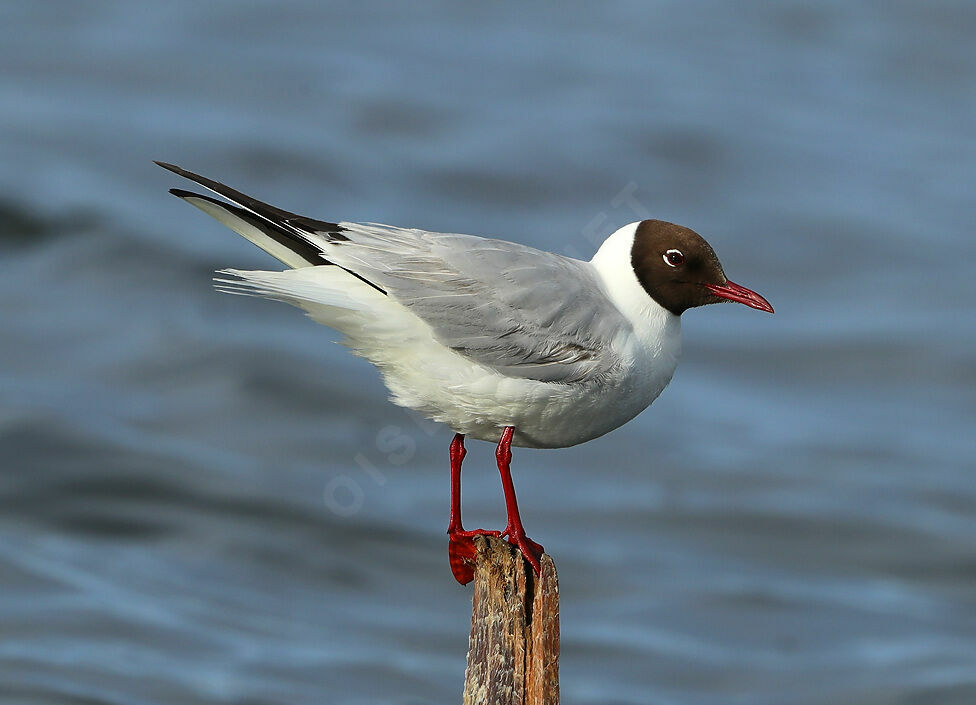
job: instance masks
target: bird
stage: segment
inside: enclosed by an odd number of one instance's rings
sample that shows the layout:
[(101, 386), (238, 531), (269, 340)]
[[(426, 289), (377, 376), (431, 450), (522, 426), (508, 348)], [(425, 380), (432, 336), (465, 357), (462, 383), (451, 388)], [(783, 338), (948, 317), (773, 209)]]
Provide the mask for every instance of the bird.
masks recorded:
[[(763, 296), (728, 279), (713, 248), (694, 230), (667, 221), (647, 219), (623, 226), (607, 237), (589, 262), (503, 240), (370, 223), (330, 222), (299, 215), (257, 200), (219, 182), (163, 161), (156, 164), (203, 187), (213, 196), (175, 188), (169, 192), (203, 211), (286, 265), (283, 271), (218, 270), (214, 280), (219, 291), (277, 299), (303, 309), (313, 320), (341, 332), (349, 349), (378, 367), (393, 402), (448, 426), (455, 434), (449, 446), (451, 492), (448, 553), (452, 574), (462, 585), (473, 579), (474, 536), (499, 536), (516, 545), (537, 575), (544, 547), (526, 536), (511, 475), (512, 447), (566, 448), (600, 437), (634, 418), (657, 398), (671, 380), (681, 352), (681, 317), (689, 308), (730, 301), (773, 314), (774, 309)], [(464, 529), (461, 518), (461, 469), (467, 437), (494, 443), (508, 519), (504, 530)]]

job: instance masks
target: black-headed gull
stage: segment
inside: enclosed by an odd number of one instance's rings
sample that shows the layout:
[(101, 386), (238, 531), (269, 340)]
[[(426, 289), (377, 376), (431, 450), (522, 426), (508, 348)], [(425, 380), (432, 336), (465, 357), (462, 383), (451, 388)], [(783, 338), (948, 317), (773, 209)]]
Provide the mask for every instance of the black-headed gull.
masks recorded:
[[(508, 536), (538, 573), (543, 548), (525, 535), (510, 473), (511, 445), (536, 448), (566, 447), (594, 439), (624, 424), (650, 405), (672, 379), (681, 348), (681, 314), (689, 308), (731, 300), (772, 314), (773, 308), (761, 295), (728, 280), (711, 246), (692, 229), (653, 219), (630, 224), (611, 234), (588, 263), (507, 241), (366, 223), (327, 222), (300, 216), (260, 202), (222, 184), (172, 165), (156, 163), (197, 183), (227, 200), (176, 189), (170, 191), (217, 219), (291, 268), (284, 271), (221, 270), (216, 281), (223, 291), (274, 298), (304, 309), (310, 317), (343, 333), (348, 347), (378, 367), (395, 403), (447, 424), (456, 434), (450, 446), (451, 475), (450, 554), (454, 576), (464, 584), (472, 578), (473, 536), (483, 534)], [(504, 531), (464, 530), (461, 523), (460, 478), (465, 436), (497, 443), (496, 458), (503, 485), (508, 521)]]

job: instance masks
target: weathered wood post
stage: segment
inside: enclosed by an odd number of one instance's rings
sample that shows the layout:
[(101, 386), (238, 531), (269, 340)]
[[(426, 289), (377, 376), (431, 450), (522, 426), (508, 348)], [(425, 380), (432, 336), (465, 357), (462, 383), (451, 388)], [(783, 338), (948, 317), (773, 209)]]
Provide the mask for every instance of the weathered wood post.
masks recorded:
[(537, 577), (516, 547), (499, 538), (480, 536), (475, 538), (476, 548), (472, 621), (463, 698), (463, 705), (557, 705), (559, 700), (558, 664), (559, 648), (559, 599), (557, 574), (551, 558), (546, 554), (541, 559), (542, 576)]

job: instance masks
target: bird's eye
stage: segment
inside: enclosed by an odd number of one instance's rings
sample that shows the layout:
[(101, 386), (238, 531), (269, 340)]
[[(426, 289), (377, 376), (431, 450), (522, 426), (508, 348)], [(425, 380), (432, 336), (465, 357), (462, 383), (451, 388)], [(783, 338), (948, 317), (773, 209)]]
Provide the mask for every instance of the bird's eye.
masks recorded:
[(678, 249), (669, 249), (664, 255), (665, 262), (670, 266), (675, 267), (682, 264), (684, 261), (684, 256)]

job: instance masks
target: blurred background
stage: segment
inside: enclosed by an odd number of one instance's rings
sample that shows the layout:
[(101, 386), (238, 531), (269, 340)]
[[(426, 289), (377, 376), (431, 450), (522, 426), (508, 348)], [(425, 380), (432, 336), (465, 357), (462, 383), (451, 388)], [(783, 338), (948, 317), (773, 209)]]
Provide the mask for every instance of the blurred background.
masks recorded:
[[(280, 266), (244, 240), (165, 192), (188, 184), (150, 163), (169, 160), (303, 215), (493, 235), (588, 259), (605, 234), (648, 215), (692, 226), (713, 243), (731, 278), (768, 296), (776, 316), (728, 305), (684, 315), (685, 355), (670, 389), (639, 419), (596, 442), (560, 451), (515, 451), (516, 482), (528, 531), (554, 555), (562, 579), (563, 701), (595, 704), (976, 703), (976, 316), (973, 293), (976, 141), (976, 7), (972, 2), (652, 3), (549, 4), (241, 2), (69, 2), (2, 3), (0, 51), (0, 700), (12, 703), (445, 703), (459, 700), (472, 594), (452, 581), (446, 555), (449, 432), (390, 405), (375, 370), (334, 344), (336, 335), (283, 304), (218, 295), (210, 288), (213, 269)], [(468, 526), (501, 527), (503, 503), (490, 444), (472, 442), (466, 464), (465, 505)]]

